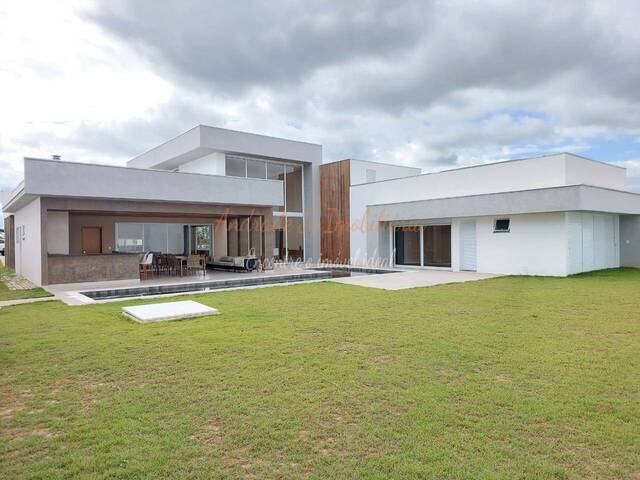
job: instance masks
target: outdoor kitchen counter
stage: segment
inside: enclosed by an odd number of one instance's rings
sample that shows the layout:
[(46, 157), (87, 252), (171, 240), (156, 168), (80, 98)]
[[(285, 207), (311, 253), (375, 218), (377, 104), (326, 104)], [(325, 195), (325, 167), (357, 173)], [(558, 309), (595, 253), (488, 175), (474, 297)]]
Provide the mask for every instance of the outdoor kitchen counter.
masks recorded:
[(68, 255), (48, 254), (48, 284), (57, 284), (115, 280), (137, 279), (139, 275), (138, 268), (139, 260), (139, 253), (109, 253), (107, 254)]

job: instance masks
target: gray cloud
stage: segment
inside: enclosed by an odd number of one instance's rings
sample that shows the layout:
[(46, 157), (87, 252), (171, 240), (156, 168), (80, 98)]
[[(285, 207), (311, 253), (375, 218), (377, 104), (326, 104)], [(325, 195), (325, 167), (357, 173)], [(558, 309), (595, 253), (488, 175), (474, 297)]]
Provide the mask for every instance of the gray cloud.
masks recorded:
[[(105, 0), (83, 14), (85, 19), (100, 26), (103, 32), (138, 55), (141, 63), (171, 82), (175, 97), (148, 112), (131, 112), (131, 119), (110, 124), (92, 118), (74, 119), (74, 126), (63, 134), (46, 128), (31, 128), (29, 134), (13, 140), (26, 148), (87, 161), (123, 161), (199, 123), (323, 143), (326, 160), (351, 157), (416, 165), (429, 170), (542, 153), (570, 147), (588, 155), (589, 146), (605, 138), (640, 135), (640, 28), (640, 3), (633, 1), (608, 2), (464, 2), (388, 1), (307, 2), (291, 0), (232, 2), (206, 0), (129, 1)], [(598, 159), (615, 162), (640, 158), (640, 143), (624, 155)], [(633, 160), (632, 185), (640, 187), (640, 172)]]
[(418, 39), (429, 23), (424, 6), (407, 1), (395, 2), (361, 0), (345, 2), (311, 2), (286, 0), (279, 2), (174, 1), (163, 2), (161, 8), (154, 0), (143, 0), (135, 2), (104, 2), (100, 9), (87, 15), (108, 31), (133, 43), (183, 77), (199, 81), (215, 89), (219, 93), (236, 95), (249, 88), (268, 85), (294, 85), (319, 68), (350, 61), (354, 58), (389, 58), (400, 53)]

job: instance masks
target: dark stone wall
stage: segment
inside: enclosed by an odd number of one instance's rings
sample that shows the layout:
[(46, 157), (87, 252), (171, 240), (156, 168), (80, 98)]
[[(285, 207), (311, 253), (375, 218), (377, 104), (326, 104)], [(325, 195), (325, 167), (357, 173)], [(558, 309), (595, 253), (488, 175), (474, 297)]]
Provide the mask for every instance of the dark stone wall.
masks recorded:
[(139, 278), (139, 265), (138, 254), (104, 254), (102, 255), (79, 255), (75, 256), (53, 255), (48, 255), (48, 284), (55, 284), (133, 279)]

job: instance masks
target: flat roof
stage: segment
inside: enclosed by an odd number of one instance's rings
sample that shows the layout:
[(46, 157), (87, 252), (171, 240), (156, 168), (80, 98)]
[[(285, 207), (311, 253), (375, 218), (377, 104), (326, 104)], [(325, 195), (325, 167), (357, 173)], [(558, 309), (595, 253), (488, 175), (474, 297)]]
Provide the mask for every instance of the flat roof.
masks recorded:
[[(369, 160), (365, 160), (353, 158), (348, 158), (346, 159), (329, 161), (322, 164), (322, 165), (326, 165), (346, 161), (354, 161), (374, 164), (381, 165), (390, 166), (409, 169), (418, 170), (422, 169), (419, 167), (408, 166), (395, 163), (375, 161)], [(369, 183), (374, 183), (373, 181)]]
[(527, 161), (528, 161), (562, 155), (567, 155), (588, 161), (619, 169), (628, 170), (624, 167), (606, 162), (589, 158), (569, 152), (563, 151), (532, 157), (527, 157), (491, 162), (453, 168), (424, 173), (410, 177), (406, 177), (380, 180), (375, 182), (370, 182), (358, 185), (370, 185), (378, 183), (400, 180), (408, 178), (413, 178), (439, 174), (485, 167), (495, 165)]

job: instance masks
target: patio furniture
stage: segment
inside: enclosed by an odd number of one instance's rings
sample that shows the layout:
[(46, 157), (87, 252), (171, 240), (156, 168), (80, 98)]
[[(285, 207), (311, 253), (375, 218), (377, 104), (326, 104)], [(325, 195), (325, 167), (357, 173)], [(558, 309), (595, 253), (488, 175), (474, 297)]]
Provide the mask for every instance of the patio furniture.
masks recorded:
[(171, 275), (171, 271), (169, 263), (169, 256), (170, 255), (163, 253), (159, 255), (158, 262), (158, 270), (160, 274), (165, 275)]
[(182, 276), (184, 272), (184, 262), (183, 258), (177, 255), (167, 255), (167, 270), (169, 273), (169, 275), (178, 275)]
[(154, 267), (153, 263), (154, 257), (153, 253), (147, 252), (139, 263), (139, 274), (140, 280), (147, 280), (153, 276), (153, 267)]
[(208, 265), (214, 268), (223, 269), (247, 271), (252, 271), (256, 269), (257, 265), (257, 257), (248, 255), (246, 256), (237, 256), (233, 257), (229, 256), (215, 257), (212, 261), (208, 262)]
[(195, 272), (202, 271), (204, 277), (206, 273), (206, 265), (205, 258), (200, 255), (188, 255), (186, 265), (188, 272)]

